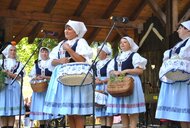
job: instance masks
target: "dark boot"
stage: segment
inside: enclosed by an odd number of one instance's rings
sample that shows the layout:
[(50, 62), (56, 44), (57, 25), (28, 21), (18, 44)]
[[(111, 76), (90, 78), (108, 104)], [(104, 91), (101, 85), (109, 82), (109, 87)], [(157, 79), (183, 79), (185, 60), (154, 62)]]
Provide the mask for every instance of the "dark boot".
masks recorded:
[(7, 128), (13, 128), (13, 126), (7, 126)]
[(111, 128), (111, 126), (106, 126), (106, 128)]
[(3, 128), (7, 128), (7, 126), (2, 126), (4, 127), (0, 127)]
[(108, 128), (105, 126), (101, 126), (101, 128)]

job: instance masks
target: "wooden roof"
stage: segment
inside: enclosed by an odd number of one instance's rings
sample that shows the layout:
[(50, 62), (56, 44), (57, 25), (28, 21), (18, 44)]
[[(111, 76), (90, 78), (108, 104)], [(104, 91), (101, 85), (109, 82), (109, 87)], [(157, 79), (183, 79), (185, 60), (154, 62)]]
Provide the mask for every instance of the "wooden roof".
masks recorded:
[(86, 25), (88, 30), (84, 38), (90, 43), (93, 41), (104, 41), (114, 22), (109, 18), (112, 16), (124, 17), (128, 17), (129, 22), (125, 24), (116, 22), (115, 27), (108, 39), (108, 41), (112, 42), (119, 39), (123, 35), (128, 35), (134, 38), (136, 38), (143, 29), (143, 24), (152, 16), (156, 16), (161, 22), (164, 27), (168, 27), (168, 24), (172, 23), (174, 28), (181, 21), (189, 19), (190, 15), (190, 0), (0, 0), (0, 22), (5, 30), (6, 39), (12, 40), (13, 36), (15, 41), (20, 41), (24, 37), (29, 37), (29, 43), (32, 43), (36, 37), (43, 37), (41, 30), (45, 30), (49, 31), (58, 32), (58, 36), (53, 38), (57, 38), (60, 40), (64, 38), (64, 26), (66, 22), (70, 19), (83, 21)]

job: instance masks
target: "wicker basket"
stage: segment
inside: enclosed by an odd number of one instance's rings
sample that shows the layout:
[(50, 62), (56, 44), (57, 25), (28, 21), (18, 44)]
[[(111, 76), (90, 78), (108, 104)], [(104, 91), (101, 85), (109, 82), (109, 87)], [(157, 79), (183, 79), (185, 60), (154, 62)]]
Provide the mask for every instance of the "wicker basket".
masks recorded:
[[(58, 81), (62, 83), (63, 85), (70, 86), (80, 86), (82, 82), (86, 75), (87, 74), (76, 74), (72, 75), (66, 74), (68, 75), (60, 76), (58, 79)], [(83, 85), (87, 85), (92, 84), (92, 79), (93, 81), (92, 76), (91, 74), (88, 74), (84, 82), (83, 81)]]
[(34, 82), (30, 82), (32, 90), (34, 91), (32, 92), (43, 92), (47, 90), (48, 85), (47, 81), (34, 81), (36, 82), (32, 81)]
[(123, 79), (118, 80), (117, 78), (113, 80), (109, 80), (108, 83), (107, 90), (109, 94), (115, 97), (129, 96), (130, 95), (133, 93), (134, 83), (134, 79), (131, 77), (126, 77), (128, 76), (124, 77)]

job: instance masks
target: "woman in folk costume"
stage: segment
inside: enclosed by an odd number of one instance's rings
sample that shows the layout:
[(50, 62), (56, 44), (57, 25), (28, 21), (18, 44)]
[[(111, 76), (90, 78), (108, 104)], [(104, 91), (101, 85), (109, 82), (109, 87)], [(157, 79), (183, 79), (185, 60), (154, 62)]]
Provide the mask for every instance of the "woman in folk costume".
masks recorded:
[[(1, 91), (0, 89), (0, 110), (1, 128), (13, 128), (15, 120), (15, 116), (18, 115), (19, 115), (20, 102), (21, 90), (19, 81), (22, 76), (23, 78), (24, 72), (20, 69), (22, 69), (23, 65), (16, 59), (16, 47), (12, 45), (8, 45), (2, 52), (2, 53), (5, 57), (5, 59), (0, 60), (0, 64), (2, 69), (2, 71), (6, 73), (5, 86)], [(24, 105), (24, 101), (22, 101), (22, 103), (21, 114), (25, 115)], [(17, 75), (20, 71), (22, 72), (20, 74), (15, 81), (11, 84), (12, 81)]]
[[(52, 59), (52, 66), (56, 66), (53, 72), (48, 89), (48, 90), (45, 101), (44, 112), (55, 114), (66, 115), (68, 115), (69, 123), (70, 127), (73, 128), (83, 128), (84, 126), (84, 115), (88, 115), (92, 114), (93, 108), (93, 93), (92, 84), (79, 86), (72, 86), (66, 85), (59, 81), (58, 82), (58, 78), (62, 77), (62, 75), (69, 73), (80, 74), (83, 69), (89, 70), (85, 67), (85, 63), (84, 65), (78, 62), (88, 62), (89, 60), (92, 56), (92, 50), (89, 46), (85, 39), (81, 37), (83, 37), (87, 30), (83, 22), (69, 20), (66, 24), (65, 27), (65, 36), (67, 40), (61, 42), (54, 48), (50, 54), (50, 58)], [(75, 80), (75, 78), (71, 80), (69, 81), (76, 81), (77, 77)], [(77, 67), (79, 66), (80, 68)]]
[[(178, 42), (174, 47), (164, 52), (163, 63), (160, 69), (159, 75), (161, 82), (162, 80), (158, 103), (157, 106), (156, 114), (156, 118), (161, 119), (165, 119), (169, 120), (178, 121), (181, 123), (181, 127), (184, 128), (190, 128), (190, 84), (189, 86), (190, 78), (190, 21), (186, 21), (181, 23), (177, 31), (179, 36), (182, 40), (183, 41)], [(171, 72), (173, 74), (170, 76)]]
[[(39, 51), (39, 54), (38, 59), (35, 63), (35, 64), (32, 69), (29, 75), (31, 78), (31, 82), (44, 81), (49, 81), (52, 73), (49, 68), (51, 67), (51, 62), (49, 58), (49, 54), (50, 50), (49, 49), (45, 47), (41, 47)], [(40, 127), (42, 128), (46, 126), (44, 124), (47, 122), (44, 120), (48, 120), (52, 119), (52, 115), (43, 112), (44, 103), (45, 101), (46, 91), (42, 92), (33, 92), (32, 95), (32, 99), (30, 111), (30, 119), (33, 120), (40, 120)]]
[(139, 48), (133, 40), (133, 39), (127, 36), (126, 36), (122, 38), (121, 37), (120, 44), (121, 53), (113, 59), (112, 60), (109, 64), (107, 70), (109, 74), (109, 75), (113, 75), (117, 76), (123, 74), (124, 74), (133, 78), (134, 80), (134, 89), (132, 95), (128, 96), (118, 97), (114, 97), (109, 94), (108, 96), (107, 107), (107, 111), (106, 111), (108, 114), (121, 115), (122, 123), (122, 128), (136, 128), (136, 127), (138, 120), (139, 113), (145, 112), (146, 111), (145, 107), (145, 103), (144, 94), (142, 89), (142, 85), (141, 81), (139, 77), (143, 72), (148, 61), (137, 53), (138, 48)]
[[(96, 109), (95, 116), (99, 118), (100, 118), (101, 122), (101, 128), (111, 128), (113, 120), (113, 116), (109, 115), (106, 114), (106, 110), (107, 94), (106, 88), (108, 80), (107, 77), (107, 66), (110, 61), (111, 61), (111, 57), (112, 51), (110, 47), (105, 44), (103, 47), (103, 44), (98, 47), (98, 52), (100, 51), (99, 57), (98, 55), (99, 60), (95, 63), (96, 71), (96, 81), (95, 79), (96, 87), (96, 91), (98, 91), (94, 94), (96, 94), (95, 98), (96, 97), (95, 101), (97, 104), (101, 104), (96, 107)], [(101, 52), (100, 50), (102, 48)]]

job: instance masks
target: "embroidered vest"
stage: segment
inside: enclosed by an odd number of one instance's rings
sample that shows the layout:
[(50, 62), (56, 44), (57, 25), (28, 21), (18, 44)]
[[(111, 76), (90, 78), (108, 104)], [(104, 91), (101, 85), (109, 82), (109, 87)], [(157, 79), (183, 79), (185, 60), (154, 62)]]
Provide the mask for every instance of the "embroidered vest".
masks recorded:
[[(79, 39), (77, 39), (73, 46), (70, 48), (74, 51), (76, 51), (76, 48), (78, 44)], [(65, 55), (65, 57), (70, 57), (70, 55), (66, 50)], [(60, 53), (58, 51), (58, 59), (60, 59)], [(71, 57), (70, 62), (75, 62)], [(60, 48), (62, 45), (61, 43)], [(64, 40), (63, 44), (65, 42)]]
[[(41, 75), (41, 67), (40, 69), (38, 63), (39, 61), (35, 63), (36, 74)], [(49, 68), (45, 68), (45, 76), (51, 76), (52, 72), (47, 69)]]
[[(121, 66), (121, 70), (129, 69), (133, 69), (134, 67), (132, 63), (132, 58), (135, 52), (134, 52), (130, 54), (128, 58), (124, 61), (122, 62)], [(116, 61), (117, 55), (114, 59), (115, 63), (114, 65), (114, 69), (117, 71), (118, 70), (118, 66), (117, 59)]]

